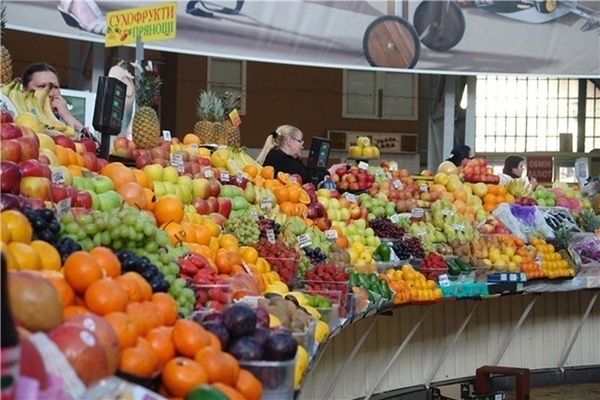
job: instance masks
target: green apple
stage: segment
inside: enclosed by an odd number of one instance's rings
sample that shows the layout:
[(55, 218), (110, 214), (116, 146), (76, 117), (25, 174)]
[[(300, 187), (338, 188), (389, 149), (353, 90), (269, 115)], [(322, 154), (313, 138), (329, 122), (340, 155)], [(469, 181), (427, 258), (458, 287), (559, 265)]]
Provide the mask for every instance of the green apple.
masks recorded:
[(375, 232), (374, 232), (373, 228), (369, 227), (364, 230), (365, 237), (373, 237), (375, 236)]
[(322, 189), (318, 189), (316, 193), (318, 197), (323, 197), (328, 199), (331, 198), (331, 193), (329, 189), (321, 188)]
[(181, 186), (182, 192), (182, 202), (185, 204), (190, 204), (193, 198), (192, 190), (191, 186), (185, 185), (179, 185), (180, 188)]
[(341, 220), (345, 220), (346, 221), (351, 219), (350, 210), (347, 208), (342, 208), (339, 210), (341, 213)]
[(323, 205), (326, 210), (330, 208), (331, 207), (329, 199), (331, 198), (321, 197), (323, 196), (318, 196), (317, 199), (318, 202)]
[(143, 171), (151, 181), (163, 181), (163, 178), (164, 168), (162, 165), (158, 164), (149, 164), (145, 166), (144, 165)]
[(167, 180), (163, 181), (163, 184), (165, 188), (166, 193), (168, 194), (175, 195), (175, 187), (176, 185), (169, 181), (165, 181)]
[(86, 185), (86, 181), (89, 179), (82, 177), (73, 177), (73, 182), (72, 186), (76, 189), (78, 190), (82, 190), (87, 189)]
[(154, 192), (157, 199), (159, 199), (163, 197), (163, 196), (167, 194), (166, 189), (163, 182), (161, 181), (153, 181), (154, 188)]
[(177, 183), (181, 185), (184, 184), (190, 185), (191, 187), (193, 179), (188, 175), (180, 175), (182, 176), (178, 176), (178, 180)]
[(100, 210), (101, 204), (100, 200), (99, 195), (92, 190), (84, 189), (82, 189), (90, 193), (92, 200), (92, 207), (91, 205), (92, 210)]
[(356, 228), (360, 228), (365, 229), (367, 228), (367, 224), (365, 219), (361, 218), (356, 220), (352, 224), (356, 226)]
[(340, 209), (341, 207), (339, 200), (335, 198), (332, 198), (329, 200), (330, 204), (330, 208), (335, 210), (336, 209)]
[(171, 184), (176, 184), (178, 183), (179, 173), (176, 167), (172, 166), (168, 166), (163, 168), (163, 181), (173, 183)]
[(111, 179), (106, 176), (101, 175), (96, 177), (91, 178), (91, 179), (93, 186), (93, 191), (97, 193), (97, 194), (101, 194), (110, 191), (110, 190), (114, 190), (114, 184)]
[(378, 247), (381, 242), (379, 237), (374, 236), (370, 236), (366, 238), (366, 245), (370, 246), (375, 248)]
[[(182, 186), (180, 185), (174, 184), (173, 187), (173, 194), (178, 198), (185, 204), (185, 203), (183, 200), (184, 195)], [(170, 182), (165, 182), (168, 183)]]
[(245, 198), (240, 196), (238, 196), (231, 199), (232, 205), (232, 209), (235, 210), (247, 210), (249, 206), (249, 204)]
[(327, 210), (327, 218), (328, 218), (332, 221), (338, 221), (338, 217), (337, 210), (331, 208)]

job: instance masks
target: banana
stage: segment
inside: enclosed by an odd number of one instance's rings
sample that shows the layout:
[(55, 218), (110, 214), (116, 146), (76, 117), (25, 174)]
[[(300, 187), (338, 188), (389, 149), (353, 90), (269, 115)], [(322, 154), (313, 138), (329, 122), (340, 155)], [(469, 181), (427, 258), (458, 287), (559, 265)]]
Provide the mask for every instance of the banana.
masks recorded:
[(239, 174), (237, 173), (242, 173), (243, 171), (238, 162), (234, 159), (230, 158), (227, 162), (226, 167), (230, 174), (235, 175)]
[(14, 80), (10, 85), (9, 83), (10, 91), (6, 95), (11, 101), (17, 110), (19, 114), (30, 111), (27, 106), (25, 100), (25, 94), (26, 93), (22, 92), (20, 83)]
[(47, 85), (44, 89), (36, 90), (33, 95), (35, 101), (38, 118), (44, 124), (56, 130), (63, 132), (65, 131), (66, 125), (55, 116), (51, 106), (50, 97), (49, 97), (51, 88)]

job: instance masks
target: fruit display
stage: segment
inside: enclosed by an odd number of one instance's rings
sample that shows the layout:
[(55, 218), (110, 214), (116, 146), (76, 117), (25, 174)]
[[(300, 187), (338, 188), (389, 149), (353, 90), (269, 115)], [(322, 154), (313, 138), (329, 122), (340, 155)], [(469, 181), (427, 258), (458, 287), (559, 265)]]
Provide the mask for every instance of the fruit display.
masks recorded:
[(370, 137), (362, 136), (357, 138), (356, 144), (349, 147), (348, 154), (348, 158), (361, 159), (377, 159), (380, 155), (380, 151), (378, 147), (372, 145)]
[[(524, 284), (574, 278), (578, 269), (598, 264), (600, 244), (595, 236), (600, 220), (580, 191), (559, 184), (531, 191), (522, 181), (500, 186), (483, 159), (470, 160), (458, 168), (443, 161), (434, 175), (426, 171), (414, 176), (395, 162), (381, 161), (378, 166), (352, 163), (331, 175), (336, 188), (319, 187), (268, 166), (259, 166), (239, 144), (239, 128), (223, 116), (237, 106), (238, 96), (201, 92), (195, 132), (167, 141), (157, 134), (160, 123), (151, 108), (159, 82), (150, 74), (138, 82), (140, 99), (132, 140), (116, 138), (112, 154), (125, 163), (96, 158), (96, 143), (72, 138), (46, 115), (47, 90), (21, 96), (40, 109), (39, 118), (25, 111), (15, 118), (1, 110), (0, 219), (1, 249), (9, 274), (12, 313), (29, 333), (44, 333), (63, 354), (84, 388), (113, 374), (153, 380), (162, 396), (183, 397), (189, 393), (218, 393), (229, 398), (257, 399), (282, 384), (282, 379), (259, 368), (261, 362), (289, 363), (294, 369), (294, 386), (297, 390), (317, 351), (341, 325), (396, 305), (439, 302), (444, 296), (465, 297), (479, 297), (506, 274)], [(360, 137), (349, 158), (376, 158), (380, 155), (367, 139)], [(16, 97), (14, 82), (2, 87), (2, 91)], [(221, 143), (214, 151), (202, 146)]]

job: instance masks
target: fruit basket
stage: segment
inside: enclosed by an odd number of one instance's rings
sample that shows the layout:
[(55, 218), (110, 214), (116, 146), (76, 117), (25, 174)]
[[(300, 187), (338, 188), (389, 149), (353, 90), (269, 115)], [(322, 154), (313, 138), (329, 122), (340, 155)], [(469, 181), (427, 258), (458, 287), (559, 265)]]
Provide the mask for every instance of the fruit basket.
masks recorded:
[(304, 332), (292, 332), (293, 337), (297, 340), (298, 344), (306, 349), (310, 356), (311, 354), (312, 356), (315, 345), (315, 335), (316, 327), (318, 319), (312, 316), (309, 323)]
[(292, 400), (294, 397), (294, 380), (296, 359), (282, 361), (266, 361), (244, 360), (239, 360), (240, 367), (249, 371), (261, 382), (263, 387), (262, 400)]
[[(306, 280), (302, 280), (301, 283), (306, 293), (311, 294), (319, 294), (330, 299), (333, 304), (339, 304), (344, 311), (346, 306), (347, 295), (350, 289), (349, 281), (326, 281)], [(343, 310), (341, 314), (346, 314)]]

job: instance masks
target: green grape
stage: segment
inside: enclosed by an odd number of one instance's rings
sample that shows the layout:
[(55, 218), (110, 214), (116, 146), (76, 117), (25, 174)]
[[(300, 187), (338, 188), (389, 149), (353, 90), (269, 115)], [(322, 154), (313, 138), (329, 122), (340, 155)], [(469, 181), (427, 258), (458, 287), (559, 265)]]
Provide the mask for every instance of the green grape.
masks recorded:
[(60, 220), (61, 225), (66, 225), (76, 221), (72, 212), (68, 212), (63, 215)]
[[(149, 253), (156, 253), (158, 250), (158, 244), (154, 241), (148, 241), (144, 247), (145, 250)], [(156, 257), (157, 262), (158, 261), (158, 257)]]
[(84, 214), (77, 218), (77, 223), (81, 225), (85, 225), (92, 224), (94, 221), (92, 215), (88, 215)]
[(74, 221), (65, 225), (65, 232), (68, 234), (77, 234), (80, 230), (80, 229), (79, 225), (75, 222)]
[(83, 227), (84, 232), (89, 236), (93, 236), (96, 235), (99, 231), (97, 225), (92, 222), (92, 223), (87, 224), (84, 226)]
[(121, 222), (119, 218), (115, 216), (111, 216), (108, 221), (107, 223), (107, 227), (111, 229), (118, 228), (121, 224)]

